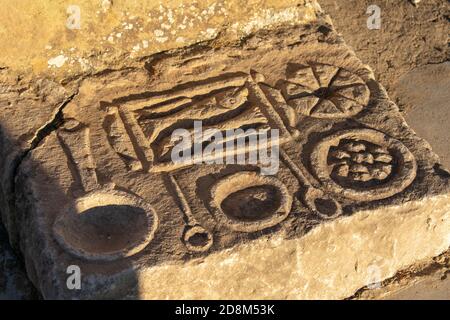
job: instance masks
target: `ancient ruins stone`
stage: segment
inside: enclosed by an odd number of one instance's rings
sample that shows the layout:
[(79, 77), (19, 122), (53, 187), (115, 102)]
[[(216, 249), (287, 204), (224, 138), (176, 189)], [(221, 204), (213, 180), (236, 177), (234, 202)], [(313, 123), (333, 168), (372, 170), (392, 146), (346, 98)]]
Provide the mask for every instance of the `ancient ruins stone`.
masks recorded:
[(7, 235), (3, 227), (0, 227), (0, 300), (27, 299), (36, 299), (38, 296), (35, 290), (28, 279), (23, 267), (9, 245)]
[[(326, 16), (320, 14), (317, 20), (295, 26), (284, 25), (270, 30), (260, 30), (236, 43), (219, 44), (220, 40), (158, 54), (145, 60), (141, 67), (105, 71), (73, 82), (76, 92), (60, 109), (59, 121), (52, 121), (14, 172), (14, 210), (6, 211), (9, 232), (16, 235), (30, 278), (45, 298), (250, 298), (301, 299), (346, 298), (365, 285), (380, 281), (418, 260), (438, 255), (450, 246), (450, 176), (437, 166), (439, 160), (427, 143), (411, 130), (370, 69), (359, 60), (336, 32)], [(216, 128), (223, 132), (229, 129), (279, 130), (279, 169), (272, 175), (263, 174), (265, 164), (215, 164), (174, 162), (170, 155), (176, 143), (171, 138), (175, 129), (187, 129), (194, 138), (196, 121), (202, 121), (203, 129)], [(81, 290), (71, 290), (67, 285), (69, 266), (78, 266), (81, 271)], [(232, 156), (246, 155), (248, 150), (234, 149)]]
[(10, 240), (15, 247), (17, 238), (15, 223), (14, 186), (14, 179), (18, 165), (29, 150), (35, 147), (44, 132), (51, 127), (51, 120), (55, 118), (58, 112), (73, 93), (71, 86), (66, 88), (52, 81), (45, 79), (31, 80), (31, 77), (14, 76), (8, 69), (0, 70), (0, 212), (2, 216), (2, 221), (5, 225), (9, 233)]
[(220, 41), (224, 43), (246, 36), (258, 30), (272, 28), (282, 24), (296, 25), (315, 20), (320, 9), (316, 0), (254, 0), (250, 1), (230, 0), (207, 0), (186, 2), (182, 0), (160, 1), (151, 0), (131, 1), (86, 0), (50, 2), (43, 0), (23, 0), (19, 2), (2, 1), (0, 16), (2, 27), (0, 35), (0, 46), (3, 50), (0, 56), (0, 68), (4, 66), (25, 73), (63, 78), (75, 75), (96, 73), (111, 68), (116, 69), (139, 65), (138, 61), (152, 54), (215, 39), (220, 34)]

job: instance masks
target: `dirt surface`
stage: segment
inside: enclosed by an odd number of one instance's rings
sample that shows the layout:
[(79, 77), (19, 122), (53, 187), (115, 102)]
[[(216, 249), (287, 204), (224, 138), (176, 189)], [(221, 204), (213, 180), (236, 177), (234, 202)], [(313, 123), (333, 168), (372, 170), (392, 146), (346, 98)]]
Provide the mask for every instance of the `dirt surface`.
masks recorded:
[(448, 276), (444, 276), (440, 277), (438, 276), (436, 277), (432, 277), (417, 281), (414, 285), (408, 286), (397, 291), (389, 294), (383, 299), (392, 300), (450, 300), (450, 279)]
[(420, 299), (432, 300), (437, 299), (442, 300), (446, 300), (450, 299), (450, 281), (449, 277), (450, 271), (450, 251), (447, 252), (431, 260), (423, 261), (403, 270), (398, 272), (395, 276), (380, 283), (375, 283), (368, 287), (363, 288), (356, 293), (351, 299), (372, 299), (399, 300), (422, 300)]
[[(449, 60), (449, 29), (450, 1), (442, 0), (423, 0), (416, 6), (412, 5), (410, 1), (404, 0), (321, 0), (320, 4), (325, 11), (330, 14), (337, 31), (341, 32), (348, 45), (352, 46), (360, 59), (372, 67), (377, 78), (386, 88), (392, 98), (397, 99), (395, 85), (398, 79), (404, 74), (418, 66), (440, 63)], [(381, 29), (375, 29), (371, 30), (367, 28), (367, 20), (370, 15), (366, 13), (368, 7), (375, 4), (381, 8)], [(400, 108), (407, 110), (409, 106), (399, 103)]]
[(445, 63), (421, 66), (402, 76), (399, 80), (396, 87), (397, 95), (402, 104), (408, 106), (409, 108), (406, 114), (406, 120), (415, 130), (419, 134), (427, 140), (431, 145), (433, 149), (440, 157), (442, 165), (446, 170), (450, 169), (450, 133), (448, 123), (450, 116), (450, 62)]

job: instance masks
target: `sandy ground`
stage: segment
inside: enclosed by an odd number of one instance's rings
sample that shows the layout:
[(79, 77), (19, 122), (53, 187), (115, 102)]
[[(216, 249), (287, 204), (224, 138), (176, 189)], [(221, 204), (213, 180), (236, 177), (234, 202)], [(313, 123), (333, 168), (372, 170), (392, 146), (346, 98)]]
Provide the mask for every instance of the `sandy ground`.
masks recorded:
[(403, 288), (394, 294), (387, 296), (386, 299), (393, 300), (404, 300), (413, 299), (422, 300), (426, 299), (439, 300), (448, 300), (449, 298), (450, 278), (447, 277), (443, 279), (427, 278), (410, 286)]
[[(330, 14), (338, 31), (342, 33), (344, 38), (349, 45), (353, 47), (357, 54), (362, 60), (373, 68), (378, 79), (387, 89), (391, 97), (398, 102), (395, 87), (396, 83), (401, 76), (418, 66), (441, 63), (449, 59), (448, 37), (449, 33), (450, 1), (445, 0), (422, 0), (418, 6), (414, 6), (407, 0), (321, 0), (320, 3), (323, 9)], [(381, 10), (381, 28), (372, 30), (367, 28), (367, 21), (370, 15), (365, 12), (370, 5), (378, 5)], [(404, 109), (409, 108), (400, 103), (400, 107)]]
[(431, 144), (433, 149), (441, 158), (442, 164), (445, 168), (450, 169), (450, 137), (448, 125), (448, 119), (450, 119), (450, 109), (449, 105), (450, 97), (450, 62), (438, 64), (433, 64), (419, 67), (407, 73), (400, 78), (395, 87), (398, 99), (405, 105), (410, 107), (406, 113), (406, 118), (409, 125), (412, 126), (417, 133)]
[[(406, 0), (320, 0), (321, 5), (332, 17), (338, 31), (342, 33), (348, 44), (354, 48), (360, 58), (371, 66), (380, 81), (387, 89), (391, 97), (397, 102), (407, 118), (408, 122), (418, 134), (428, 140), (439, 155), (444, 166), (450, 169), (450, 135), (447, 123), (450, 115), (449, 94), (450, 85), (449, 47), (448, 43), (450, 11), (450, 2), (443, 0), (424, 0), (416, 7)], [(358, 297), (369, 299), (450, 299), (450, 282), (447, 276), (450, 269), (448, 253), (438, 263), (431, 261), (409, 269), (382, 284), (382, 288), (375, 290), (363, 290)], [(4, 236), (3, 229), (0, 229), (0, 299), (10, 298), (14, 299), (33, 298), (35, 294), (27, 283), (19, 262), (14, 259)], [(367, 25), (368, 15), (366, 11), (371, 4), (377, 4), (381, 9), (381, 30), (368, 30)], [(20, 285), (15, 287), (11, 286), (12, 280)]]

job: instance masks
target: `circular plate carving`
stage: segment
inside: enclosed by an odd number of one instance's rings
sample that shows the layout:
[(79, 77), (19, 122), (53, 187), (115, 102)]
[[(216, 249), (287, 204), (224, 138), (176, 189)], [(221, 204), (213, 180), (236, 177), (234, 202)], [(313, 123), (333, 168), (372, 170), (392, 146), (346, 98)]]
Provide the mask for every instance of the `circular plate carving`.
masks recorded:
[(344, 118), (353, 116), (360, 112), (369, 102), (370, 95), (370, 91), (362, 78), (355, 74), (347, 70), (331, 65), (316, 63), (307, 65), (290, 65), (287, 71), (287, 80), (282, 85), (282, 92), (288, 104), (300, 114), (317, 118)]
[(186, 246), (190, 251), (199, 252), (204, 252), (208, 250), (212, 246), (213, 242), (213, 238), (211, 233), (199, 225), (197, 225), (192, 227), (188, 227), (185, 231), (183, 235), (183, 240)]
[(401, 142), (375, 130), (364, 129), (342, 131), (327, 137), (318, 143), (311, 156), (312, 167), (316, 176), (323, 185), (324, 189), (351, 199), (363, 201), (378, 200), (392, 196), (404, 190), (414, 179), (416, 175), (417, 165), (413, 155)]
[(121, 191), (105, 189), (91, 192), (70, 204), (56, 220), (53, 226), (54, 235), (58, 243), (69, 252), (85, 260), (110, 261), (131, 256), (139, 252), (146, 247), (153, 238), (158, 225), (158, 218), (152, 207), (142, 199)]
[(210, 207), (216, 219), (222, 224), (233, 230), (243, 232), (254, 232), (274, 226), (284, 220), (289, 214), (292, 204), (292, 197), (284, 184), (274, 177), (260, 175), (255, 172), (240, 172), (224, 178), (214, 185), (211, 191), (211, 198)]

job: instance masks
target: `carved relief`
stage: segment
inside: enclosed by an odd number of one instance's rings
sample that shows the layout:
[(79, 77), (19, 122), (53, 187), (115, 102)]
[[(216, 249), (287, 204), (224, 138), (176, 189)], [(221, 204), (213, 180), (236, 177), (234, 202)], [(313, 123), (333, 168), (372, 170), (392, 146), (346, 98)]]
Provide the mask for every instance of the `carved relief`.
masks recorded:
[(297, 113), (312, 117), (329, 119), (350, 117), (356, 115), (368, 104), (370, 96), (370, 92), (363, 79), (347, 70), (330, 65), (316, 63), (312, 63), (307, 65), (294, 64), (290, 64), (287, 69), (286, 76), (286, 81), (281, 81), (278, 85), (282, 92), (287, 102)]
[[(180, 270), (194, 280), (196, 271), (206, 271), (205, 276), (220, 279), (204, 265), (210, 263), (232, 272), (226, 257), (236, 252), (242, 265), (252, 272), (252, 265), (245, 262), (250, 247), (261, 248), (270, 256), (270, 247), (283, 246), (285, 240), (294, 245), (277, 255), (302, 258), (303, 250), (296, 250), (294, 244), (321, 238), (315, 231), (326, 232), (338, 226), (361, 211), (398, 210), (389, 206), (422, 199), (427, 193), (426, 183), (444, 184), (439, 172), (433, 176), (434, 155), (427, 160), (422, 154), (427, 145), (410, 131), (380, 85), (374, 80), (372, 72), (332, 34), (326, 35), (313, 28), (298, 28), (265, 32), (249, 37), (239, 46), (222, 48), (219, 42), (160, 53), (137, 62), (129, 68), (103, 71), (66, 84), (67, 93), (77, 92), (62, 104), (52, 104), (38, 116), (43, 122), (53, 108), (59, 113), (35, 131), (28, 154), (13, 171), (17, 187), (13, 205), (22, 213), (19, 221), (21, 234), (29, 230), (36, 244), (25, 239), (23, 253), (40, 252), (28, 264), (36, 281), (52, 290), (52, 284), (60, 285), (59, 293), (65, 291), (66, 265), (79, 265), (84, 275), (82, 279), (97, 281), (84, 287), (99, 296), (127, 293), (131, 275), (149, 275), (158, 280), (172, 276)], [(196, 135), (199, 121), (204, 134), (208, 129), (218, 130), (226, 149), (220, 163), (217, 153), (206, 153), (217, 137)], [(180, 150), (180, 128), (187, 135), (189, 143), (182, 147), (193, 156), (185, 162), (177, 162), (171, 152)], [(161, 296), (169, 290), (147, 279), (147, 288), (129, 288)], [(246, 133), (228, 138), (226, 131), (241, 129)], [(336, 236), (324, 234), (324, 243)], [(111, 283), (117, 285), (109, 291), (103, 288)], [(60, 115), (66, 121), (59, 127)], [(328, 247), (320, 248), (327, 255)], [(45, 278), (46, 269), (52, 277)], [(284, 37), (270, 39), (278, 34)], [(180, 275), (178, 282), (186, 280)]]
[(176, 180), (175, 177), (170, 174), (167, 174), (168, 181), (170, 186), (172, 190), (175, 194), (176, 199), (178, 200), (179, 206), (183, 214), (186, 225), (183, 235), (182, 240), (185, 245), (190, 251), (197, 252), (205, 252), (212, 246), (213, 242), (213, 238), (212, 234), (198, 223), (193, 214), (190, 206)]
[[(247, 104), (248, 90), (245, 88), (231, 88), (219, 92), (209, 97), (205, 97), (186, 106), (184, 110), (177, 111), (175, 110), (171, 113), (161, 114), (153, 110), (148, 111), (143, 109), (139, 116), (139, 122), (149, 140), (158, 162), (167, 163), (171, 166), (174, 165), (171, 160), (171, 152), (175, 142), (171, 141), (171, 133), (177, 129), (186, 129), (190, 131), (191, 139), (194, 142), (194, 121), (202, 121), (204, 131), (210, 129), (217, 129), (223, 132), (230, 129), (244, 128), (250, 126), (255, 129), (260, 129), (267, 125), (267, 120), (258, 108)], [(199, 143), (208, 141), (197, 141)]]
[(285, 185), (276, 178), (268, 176), (261, 176), (254, 172), (239, 172), (235, 174), (227, 176), (215, 184), (211, 190), (211, 200), (209, 205), (214, 216), (217, 221), (226, 227), (233, 230), (243, 232), (253, 232), (265, 229), (276, 225), (282, 221), (289, 215), (292, 204), (292, 196)]
[(75, 256), (88, 260), (109, 261), (127, 257), (138, 253), (150, 243), (158, 226), (158, 218), (152, 207), (142, 199), (132, 194), (114, 189), (114, 184), (104, 185), (99, 185), (97, 177), (95, 164), (91, 151), (89, 139), (89, 128), (73, 119), (66, 122), (64, 128), (58, 131), (57, 135), (66, 154), (71, 171), (79, 185), (79, 190), (73, 190), (75, 200), (68, 205), (56, 219), (53, 225), (53, 232), (56, 240), (62, 247)]
[[(193, 83), (181, 85), (174, 89), (155, 93), (144, 99), (121, 103), (118, 109), (121, 115), (126, 112), (140, 128), (138, 134), (145, 137), (145, 142), (140, 142), (140, 145), (150, 146), (151, 157), (149, 171), (154, 172), (169, 172), (180, 168), (186, 165), (174, 163), (171, 159), (171, 152), (177, 141), (171, 141), (172, 133), (178, 129), (186, 129), (190, 131), (191, 139), (195, 140), (194, 121), (202, 121), (203, 130), (216, 129), (224, 133), (224, 137), (226, 130), (244, 129), (267, 130), (271, 128), (276, 128), (280, 130), (280, 140), (285, 141), (289, 139), (290, 135), (283, 121), (268, 100), (259, 86), (259, 82), (264, 80), (263, 75), (252, 72), (251, 76), (243, 73), (229, 74)], [(119, 154), (124, 157), (123, 147), (113, 142), (114, 147)], [(106, 129), (111, 137), (113, 134), (109, 125)], [(235, 154), (243, 153), (247, 150), (234, 150)], [(195, 141), (199, 144), (207, 143), (207, 141)], [(130, 134), (136, 135), (136, 130)], [(124, 155), (129, 158), (129, 154)]]
[(283, 151), (280, 152), (281, 159), (291, 170), (301, 184), (303, 189), (301, 191), (303, 201), (312, 212), (325, 219), (334, 218), (342, 214), (342, 208), (340, 203), (335, 199), (324, 192), (324, 191), (314, 187), (306, 177), (304, 173), (306, 169), (302, 166), (300, 162), (296, 163)]
[(108, 115), (105, 118), (103, 125), (104, 128), (107, 133), (108, 141), (112, 147), (128, 166), (133, 171), (141, 170), (146, 171), (150, 168), (154, 157), (152, 150), (148, 146), (147, 140), (144, 135), (135, 118), (127, 108), (113, 106), (107, 108)]
[[(229, 129), (250, 128), (262, 130), (279, 129), (281, 134), (280, 146), (293, 141), (301, 134), (296, 127), (299, 115), (327, 119), (347, 118), (356, 115), (369, 103), (370, 91), (362, 78), (346, 69), (321, 63), (288, 64), (285, 80), (278, 81), (275, 87), (268, 85), (263, 75), (253, 70), (248, 73), (231, 73), (199, 81), (182, 84), (173, 89), (145, 94), (143, 98), (128, 101), (123, 100), (117, 105), (110, 106), (104, 124), (110, 144), (131, 170), (155, 173), (161, 171), (183, 215), (186, 225), (181, 239), (189, 251), (206, 252), (214, 242), (212, 233), (199, 224), (186, 197), (171, 172), (194, 164), (173, 163), (171, 153), (178, 141), (172, 141), (172, 133), (178, 129), (187, 129), (194, 142), (195, 138), (194, 121), (202, 121), (203, 131), (212, 128), (224, 132)], [(391, 139), (387, 145), (376, 131), (357, 130), (321, 141), (312, 154), (313, 173), (322, 185), (320, 189), (309, 181), (310, 174), (300, 161), (294, 161), (281, 149), (281, 159), (301, 185), (298, 195), (308, 209), (324, 219), (334, 218), (342, 214), (342, 205), (333, 194), (356, 200), (377, 200), (400, 192), (413, 180), (415, 173), (415, 162), (408, 150), (398, 141)], [(283, 182), (274, 177), (260, 176), (253, 172), (242, 171), (221, 179), (211, 190), (211, 201), (206, 205), (218, 222), (232, 230), (242, 232), (255, 232), (277, 225), (289, 215), (292, 197)], [(397, 169), (398, 162), (403, 160), (406, 165), (403, 169)], [(358, 140), (357, 134), (362, 134), (362, 142)], [(209, 141), (196, 141), (201, 145)], [(237, 154), (246, 150), (236, 150)], [(193, 144), (187, 148), (195, 149)]]
[(143, 169), (142, 165), (133, 146), (130, 136), (127, 131), (124, 123), (120, 116), (118, 108), (113, 108), (113, 107), (108, 110), (108, 114), (105, 118), (104, 125), (105, 130), (108, 134), (108, 141), (113, 148), (116, 152), (122, 159), (126, 163), (128, 168), (133, 171), (137, 171)]
[(415, 179), (417, 165), (412, 153), (400, 142), (378, 131), (367, 129), (355, 129), (342, 131), (327, 137), (318, 143), (312, 154), (311, 163), (316, 175), (326, 190), (339, 194), (351, 199), (365, 201), (369, 201), (387, 198), (404, 190)]

